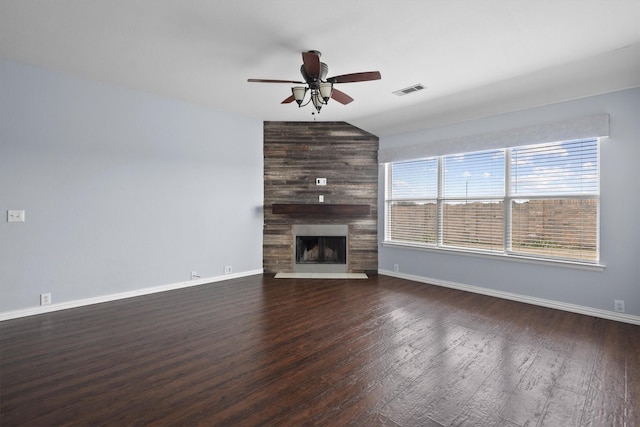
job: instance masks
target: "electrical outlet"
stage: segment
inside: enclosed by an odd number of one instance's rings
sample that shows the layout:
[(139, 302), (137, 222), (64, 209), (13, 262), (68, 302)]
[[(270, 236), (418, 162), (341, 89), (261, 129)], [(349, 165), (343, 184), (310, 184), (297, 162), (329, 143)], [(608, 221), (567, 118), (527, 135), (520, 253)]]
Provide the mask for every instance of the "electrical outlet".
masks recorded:
[(399, 266), (398, 264), (394, 264), (393, 268), (394, 270), (394, 272), (399, 272)]
[(322, 203), (324, 202), (324, 195), (319, 195), (319, 202)]
[(8, 210), (7, 213), (7, 222), (24, 222), (25, 220), (25, 211), (23, 210)]
[(232, 272), (232, 266), (225, 266), (224, 269), (224, 274), (231, 274)]
[(614, 300), (614, 311), (624, 313), (625, 311), (625, 302), (622, 300)]
[(44, 294), (40, 294), (40, 305), (50, 305), (51, 303), (51, 293), (42, 293)]
[(191, 274), (191, 280), (197, 279), (201, 278), (200, 277), (197, 272), (198, 271), (192, 271)]

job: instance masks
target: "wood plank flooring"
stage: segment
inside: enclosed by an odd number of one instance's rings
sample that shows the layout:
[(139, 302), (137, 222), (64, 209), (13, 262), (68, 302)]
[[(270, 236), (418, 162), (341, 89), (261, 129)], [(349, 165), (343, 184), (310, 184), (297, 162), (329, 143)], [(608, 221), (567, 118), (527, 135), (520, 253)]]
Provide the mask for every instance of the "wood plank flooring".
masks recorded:
[(640, 327), (383, 276), (360, 280), (274, 279), (272, 275), (260, 275), (136, 298), (1, 322), (0, 327), (0, 424), (4, 426), (72, 426), (103, 425), (126, 426), (308, 426), (640, 426)]

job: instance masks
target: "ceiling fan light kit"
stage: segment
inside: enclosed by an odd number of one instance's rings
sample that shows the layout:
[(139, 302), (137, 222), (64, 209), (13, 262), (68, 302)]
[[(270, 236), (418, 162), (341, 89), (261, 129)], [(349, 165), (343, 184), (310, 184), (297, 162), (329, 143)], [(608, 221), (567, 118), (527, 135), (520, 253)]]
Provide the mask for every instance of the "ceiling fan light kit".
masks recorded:
[[(363, 81), (377, 80), (381, 78), (380, 71), (353, 73), (326, 78), (328, 71), (328, 66), (320, 60), (321, 52), (314, 50), (302, 53), (303, 63), (300, 70), (305, 82), (285, 80), (265, 79), (248, 79), (249, 82), (282, 83), (306, 84), (308, 86), (298, 86), (292, 87), (292, 95), (282, 101), (283, 104), (290, 103), (295, 100), (299, 108), (312, 103), (317, 113), (320, 113), (322, 106), (327, 104), (331, 98), (342, 104), (346, 105), (354, 100), (350, 96), (334, 88), (334, 84), (339, 83), (347, 83)], [(306, 99), (307, 92), (311, 95)]]
[(320, 112), (322, 105), (326, 105), (331, 97), (333, 90), (333, 84), (328, 82), (322, 82), (314, 86), (310, 85), (311, 94), (308, 100), (303, 104), (306, 94), (309, 90), (309, 87), (299, 86), (293, 87), (292, 90), (293, 96), (299, 107), (303, 107), (312, 102), (318, 113)]

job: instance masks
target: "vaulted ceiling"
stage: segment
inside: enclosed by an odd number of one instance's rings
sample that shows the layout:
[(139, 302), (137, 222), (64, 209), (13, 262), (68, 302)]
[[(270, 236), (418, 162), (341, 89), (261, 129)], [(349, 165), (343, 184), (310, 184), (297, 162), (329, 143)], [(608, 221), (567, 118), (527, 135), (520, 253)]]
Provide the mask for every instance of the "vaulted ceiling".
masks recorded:
[[(199, 104), (203, 106), (268, 121), (344, 120), (379, 136), (451, 123), (640, 85), (640, 0), (422, 0), (418, 1), (364, 0), (339, 1), (267, 0), (0, 0), (0, 57)], [(338, 87), (356, 100), (346, 106), (333, 101), (314, 117), (311, 106), (297, 108), (296, 104), (279, 104), (292, 93), (288, 84), (247, 83), (248, 78), (300, 80), (301, 51), (320, 50), (331, 75), (379, 69), (382, 80), (342, 84)], [(427, 89), (398, 97), (392, 92), (419, 83)]]

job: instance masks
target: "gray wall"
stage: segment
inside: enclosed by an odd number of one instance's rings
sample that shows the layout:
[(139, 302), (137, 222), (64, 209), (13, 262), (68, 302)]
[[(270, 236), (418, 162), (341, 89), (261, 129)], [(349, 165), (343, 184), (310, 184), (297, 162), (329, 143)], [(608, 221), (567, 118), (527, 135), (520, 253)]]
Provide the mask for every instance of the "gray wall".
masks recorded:
[[(221, 276), (225, 265), (232, 265), (234, 272), (251, 272), (262, 268), (262, 123), (185, 103), (78, 78), (0, 59), (0, 304), (0, 313), (39, 306), (39, 293), (51, 292), (55, 303), (98, 297), (185, 281), (193, 269), (205, 277)], [(611, 311), (613, 299), (625, 299), (627, 313), (640, 316), (640, 129), (640, 89), (633, 89), (426, 130), (381, 138), (380, 148), (430, 142), (601, 113), (611, 114), (611, 137), (604, 141), (601, 152), (601, 256), (604, 272), (380, 246), (379, 269), (390, 272), (397, 263), (402, 274), (453, 282)], [(7, 209), (26, 209), (26, 223), (6, 223)], [(383, 214), (383, 185), (380, 185), (379, 212)], [(383, 221), (379, 221), (379, 237), (383, 236)]]
[[(381, 271), (393, 272), (393, 264), (399, 264), (400, 273), (421, 278), (428, 278), (486, 289), (597, 309), (612, 311), (614, 298), (624, 300), (626, 304), (626, 313), (640, 317), (640, 89), (636, 88), (466, 122), (442, 127), (380, 138), (380, 149), (409, 145), (434, 143), (441, 140), (529, 126), (602, 113), (610, 113), (610, 137), (604, 140), (601, 146), (601, 262), (607, 267), (601, 272), (568, 267), (517, 262), (495, 258), (466, 256), (459, 254), (381, 246), (379, 252), (379, 267)], [(383, 240), (384, 184), (379, 184), (379, 236)]]
[[(194, 269), (203, 277), (221, 276), (225, 265), (232, 265), (234, 274), (262, 269), (262, 122), (210, 110), (182, 102), (70, 76), (0, 59), (0, 313), (39, 306), (39, 293), (51, 292), (54, 304), (97, 297), (187, 281)], [(7, 209), (26, 209), (26, 223), (6, 223)]]

